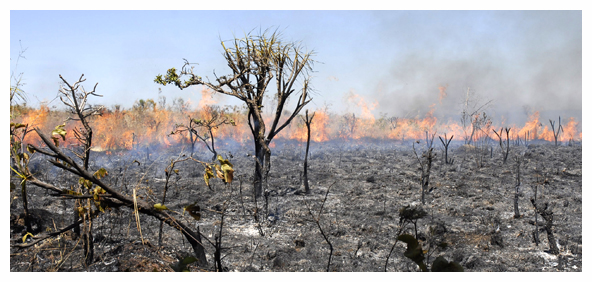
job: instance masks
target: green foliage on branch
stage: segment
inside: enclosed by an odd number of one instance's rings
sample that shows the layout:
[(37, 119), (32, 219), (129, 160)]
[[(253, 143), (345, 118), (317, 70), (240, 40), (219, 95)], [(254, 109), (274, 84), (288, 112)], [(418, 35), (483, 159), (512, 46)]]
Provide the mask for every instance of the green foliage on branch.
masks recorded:
[[(425, 258), (424, 253), (428, 252), (422, 249), (421, 245), (416, 238), (411, 235), (407, 234), (399, 235), (397, 239), (407, 244), (407, 249), (404, 253), (405, 256), (415, 262), (420, 268), (424, 272), (430, 271), (424, 262)], [(434, 260), (432, 264), (431, 271), (434, 272), (465, 272), (462, 266), (456, 262), (448, 262), (444, 257), (440, 256)]]

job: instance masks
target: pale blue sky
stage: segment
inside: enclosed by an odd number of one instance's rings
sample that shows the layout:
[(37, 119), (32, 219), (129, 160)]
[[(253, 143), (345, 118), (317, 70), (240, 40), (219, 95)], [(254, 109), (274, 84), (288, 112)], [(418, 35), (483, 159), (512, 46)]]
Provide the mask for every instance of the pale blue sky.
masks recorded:
[[(170, 104), (175, 96), (198, 102), (201, 96), (199, 90), (179, 90), (172, 86), (163, 87), (153, 82), (154, 77), (172, 67), (181, 67), (184, 58), (199, 65), (195, 68), (198, 75), (211, 77), (214, 69), (219, 76), (227, 73), (218, 39), (229, 40), (253, 29), (280, 28), (286, 41), (295, 40), (316, 53), (312, 84), (316, 91), (311, 109), (322, 107), (326, 102), (334, 112), (355, 111), (343, 98), (352, 93), (363, 96), (367, 101), (378, 103), (374, 112), (400, 116), (426, 113), (431, 104), (438, 103), (438, 86), (447, 85), (448, 96), (437, 108), (436, 113), (446, 116), (458, 113), (460, 100), (468, 87), (485, 100), (494, 99), (492, 113), (519, 122), (524, 119), (523, 106), (536, 110), (573, 116), (581, 120), (582, 96), (582, 11), (229, 11), (10, 11), (10, 60), (12, 72), (21, 46), (28, 49), (20, 61), (16, 72), (24, 72), (25, 89), (31, 104), (55, 98), (59, 85), (59, 73), (73, 83), (83, 72), (87, 80), (86, 87), (90, 88), (98, 81), (97, 92), (105, 97), (94, 99), (95, 103), (107, 105), (119, 104), (129, 108), (137, 99), (157, 99), (159, 86)], [(235, 98), (225, 97), (221, 104), (236, 104)]]

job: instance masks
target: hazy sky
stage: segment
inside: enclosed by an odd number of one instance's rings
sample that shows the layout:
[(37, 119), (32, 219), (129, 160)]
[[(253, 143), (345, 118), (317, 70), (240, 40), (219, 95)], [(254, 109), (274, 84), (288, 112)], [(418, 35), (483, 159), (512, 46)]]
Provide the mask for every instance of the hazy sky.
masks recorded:
[[(183, 58), (198, 64), (196, 71), (199, 75), (212, 77), (213, 69), (219, 75), (227, 74), (228, 70), (221, 55), (220, 39), (227, 40), (254, 29), (279, 28), (285, 41), (301, 41), (302, 45), (316, 53), (312, 84), (316, 94), (309, 108), (314, 109), (329, 104), (332, 111), (339, 112), (358, 110), (344, 98), (356, 93), (375, 106), (373, 112), (399, 116), (423, 114), (435, 103), (439, 115), (451, 115), (459, 112), (461, 102), (468, 88), (484, 101), (493, 100), (492, 114), (517, 122), (524, 120), (524, 108), (548, 113), (574, 116), (581, 121), (582, 101), (582, 11), (10, 11), (10, 65), (13, 73), (19, 50), (26, 47), (25, 58), (19, 60), (17, 73), (22, 72), (30, 104), (55, 98), (59, 86), (59, 73), (72, 83), (84, 72), (87, 81), (85, 85), (88, 90), (98, 81), (97, 92), (105, 97), (94, 99), (94, 103), (129, 107), (138, 99), (158, 99), (159, 87), (169, 103), (177, 96), (196, 103), (202, 98), (199, 89), (180, 90), (172, 86), (163, 87), (153, 82), (155, 76), (172, 67), (182, 67)], [(237, 104), (234, 97), (218, 97), (221, 104)], [(446, 86), (447, 97), (439, 102), (439, 86)]]

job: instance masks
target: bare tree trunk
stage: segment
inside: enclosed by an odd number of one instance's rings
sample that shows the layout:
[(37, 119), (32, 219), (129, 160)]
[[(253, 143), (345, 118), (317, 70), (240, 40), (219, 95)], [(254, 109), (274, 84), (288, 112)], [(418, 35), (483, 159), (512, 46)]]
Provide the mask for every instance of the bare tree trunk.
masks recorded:
[(23, 203), (24, 219), (26, 230), (27, 232), (32, 233), (33, 231), (31, 225), (29, 212), (28, 205), (27, 189), (26, 185), (26, 181), (22, 181), (21, 184), (21, 194), (23, 199)]
[(514, 218), (519, 218), (520, 216), (518, 205), (519, 193), (519, 188), (521, 184), (520, 175), (520, 168), (521, 162), (522, 160), (520, 156), (516, 156), (516, 167), (517, 171), (515, 188), (514, 203)]
[(308, 128), (308, 135), (306, 149), (304, 164), (303, 180), (306, 194), (310, 194), (309, 182), (308, 181), (307, 171), (308, 163), (307, 165), (309, 149), (310, 139), (310, 128)]
[[(535, 211), (535, 228), (533, 236), (535, 241), (535, 245), (538, 246), (539, 242), (539, 235), (538, 218), (538, 214), (536, 210)], [(534, 200), (536, 203), (537, 197), (537, 185), (535, 185), (534, 188)]]
[(264, 161), (264, 157), (262, 153), (263, 152), (261, 146), (257, 143), (255, 143), (255, 153), (256, 163), (254, 177), (254, 194), (257, 198), (261, 196), (262, 194), (262, 186), (263, 176), (262, 172), (263, 168), (262, 166)]
[(422, 167), (422, 204), (425, 204), (425, 192), (428, 188), (429, 184), (430, 173), (433, 157), (432, 153), (433, 149), (434, 148), (430, 148), (424, 156), (425, 156), (426, 160), (426, 165), (425, 172)]
[(314, 112), (310, 118), (309, 119), (308, 110), (306, 110), (306, 115), (305, 124), (307, 128), (307, 141), (305, 157), (304, 164), (303, 181), (304, 179), (305, 193), (310, 195), (310, 191), (307, 174), (307, 170), (308, 164), (307, 165), (309, 151), (310, 139), (311, 130), (310, 127), (312, 120), (314, 117)]

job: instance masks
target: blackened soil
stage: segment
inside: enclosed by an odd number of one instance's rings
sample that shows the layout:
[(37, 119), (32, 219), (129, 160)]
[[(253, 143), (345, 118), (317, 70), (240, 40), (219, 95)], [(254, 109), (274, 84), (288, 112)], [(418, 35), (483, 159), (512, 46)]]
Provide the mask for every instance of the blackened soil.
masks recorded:
[[(399, 210), (405, 206), (422, 208), (428, 214), (417, 222), (418, 235), (429, 264), (438, 256), (457, 262), (467, 271), (582, 271), (582, 145), (556, 147), (550, 144), (512, 146), (506, 165), (502, 163), (502, 154), (499, 148), (480, 150), (470, 146), (455, 144), (449, 154), (454, 160), (453, 164), (444, 164), (442, 148), (436, 147), (425, 204), (421, 204), (420, 165), (409, 141), (395, 144), (350, 143), (312, 144), (309, 159), (309, 178), (312, 194), (302, 194), (303, 145), (291, 143), (278, 144), (273, 152), (266, 196), (258, 199), (258, 221), (254, 218), (255, 204), (252, 195), (252, 177), (254, 162), (247, 149), (232, 149), (235, 174), (232, 186), (227, 187), (218, 179), (212, 181), (212, 190), (204, 184), (202, 164), (191, 161), (179, 163), (174, 168), (180, 170), (169, 179), (165, 205), (170, 209), (182, 213), (182, 207), (195, 202), (202, 208), (202, 220), (196, 221), (187, 215), (179, 217), (194, 227), (199, 226), (207, 252), (209, 266), (205, 269), (189, 264), (189, 271), (214, 271), (214, 249), (208, 240), (214, 242), (221, 223), (220, 212), (227, 203), (222, 232), (222, 266), (229, 271), (326, 271), (331, 250), (313, 218), (320, 218), (320, 226), (333, 247), (329, 271), (386, 271), (409, 271), (419, 271), (414, 262), (404, 256), (405, 244), (399, 241), (386, 262), (400, 229)], [(82, 241), (71, 231), (25, 249), (11, 247), (10, 271), (173, 271), (171, 265), (192, 254), (191, 247), (179, 232), (164, 224), (162, 242), (159, 247), (159, 221), (141, 214), (139, 227), (132, 211), (124, 207), (105, 212), (93, 221), (94, 259), (91, 265), (84, 265)], [(117, 153), (93, 152), (93, 169), (106, 168), (110, 174), (104, 180), (130, 196), (134, 188), (140, 197), (152, 203), (160, 203), (166, 182), (165, 168), (182, 150), (177, 148), (162, 152), (137, 152)], [(34, 235), (62, 228), (73, 222), (73, 201), (53, 197), (43, 189), (30, 185), (28, 190)], [(534, 244), (535, 215), (530, 201), (537, 187), (537, 200), (550, 203), (554, 214), (553, 232), (561, 254), (550, 254), (543, 219), (538, 215), (540, 244)], [(34, 159), (31, 166), (40, 178), (61, 187), (75, 186), (79, 179), (51, 166), (46, 160)], [(25, 233), (20, 188), (11, 193), (11, 245), (21, 243)], [(514, 218), (514, 199), (517, 173), (516, 157), (522, 158), (518, 203), (520, 217)], [(206, 161), (212, 157), (205, 153), (196, 153), (196, 158)], [(415, 230), (410, 225), (402, 232), (415, 235)], [(425, 144), (415, 144), (420, 157)]]

